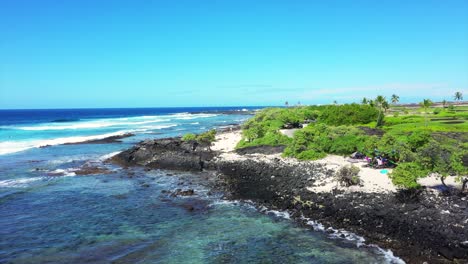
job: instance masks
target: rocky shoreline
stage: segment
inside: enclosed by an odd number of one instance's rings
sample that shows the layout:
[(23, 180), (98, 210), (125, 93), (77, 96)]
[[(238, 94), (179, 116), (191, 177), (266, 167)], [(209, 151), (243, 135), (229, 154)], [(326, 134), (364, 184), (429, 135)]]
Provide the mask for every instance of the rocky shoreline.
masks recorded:
[[(221, 185), (230, 199), (249, 199), (260, 205), (271, 209), (289, 212), (292, 218), (301, 223), (305, 223), (305, 219), (311, 219), (325, 226), (347, 230), (364, 237), (367, 243), (373, 243), (392, 250), (395, 254), (409, 263), (468, 263), (468, 197), (451, 194), (445, 195), (430, 191), (422, 191), (418, 193), (392, 192), (386, 193), (347, 192), (340, 189), (325, 193), (312, 192), (306, 188), (318, 182), (323, 178), (332, 177), (335, 172), (323, 164), (315, 163), (288, 162), (278, 158), (267, 161), (250, 157), (240, 160), (232, 160), (223, 158), (220, 152), (211, 150), (210, 144), (201, 144), (195, 141), (185, 142), (178, 138), (147, 140), (111, 158), (110, 161), (124, 167), (143, 166), (149, 169), (161, 169), (191, 171), (205, 171), (216, 174), (222, 181)], [(265, 148), (269, 154), (280, 149)], [(260, 149), (254, 149), (242, 154), (263, 151)]]

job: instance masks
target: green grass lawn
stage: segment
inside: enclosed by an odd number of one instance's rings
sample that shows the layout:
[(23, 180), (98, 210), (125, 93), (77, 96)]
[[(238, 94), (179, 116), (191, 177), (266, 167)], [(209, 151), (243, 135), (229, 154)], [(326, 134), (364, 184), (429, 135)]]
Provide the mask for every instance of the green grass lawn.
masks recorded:
[[(386, 115), (383, 129), (388, 132), (394, 133), (399, 132), (411, 132), (424, 130), (432, 132), (468, 132), (468, 106), (459, 106), (451, 110), (447, 108), (435, 107), (428, 108), (427, 114), (422, 108), (412, 108), (410, 112), (407, 108), (403, 109), (400, 107), (392, 107), (388, 114)], [(368, 124), (369, 127), (374, 124)]]

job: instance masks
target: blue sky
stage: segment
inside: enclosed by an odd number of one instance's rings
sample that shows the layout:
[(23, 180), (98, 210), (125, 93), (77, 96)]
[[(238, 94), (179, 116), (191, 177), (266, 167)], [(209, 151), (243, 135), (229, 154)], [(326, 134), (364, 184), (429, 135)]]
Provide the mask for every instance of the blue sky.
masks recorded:
[(455, 91), (463, 91), (468, 98), (468, 0), (360, 1), (335, 0), (323, 1), (252, 1), (244, 0), (222, 1), (184, 0), (150, 1), (57, 1), (43, 0), (39, 1), (7, 0), (0, 2), (0, 108), (139, 107), (251, 105), (282, 105), (284, 101), (314, 104), (360, 101), (363, 96), (399, 94), (403, 103), (428, 98), (435, 100), (450, 99)]

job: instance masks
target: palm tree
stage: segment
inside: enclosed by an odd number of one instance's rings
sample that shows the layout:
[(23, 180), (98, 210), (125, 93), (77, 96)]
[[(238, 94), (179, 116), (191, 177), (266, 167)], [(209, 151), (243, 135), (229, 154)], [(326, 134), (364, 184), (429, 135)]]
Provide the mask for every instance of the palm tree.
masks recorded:
[(375, 105), (375, 104), (374, 100), (368, 100), (368, 104), (372, 107), (376, 106)]
[(336, 100), (334, 100), (333, 103), (335, 105), (337, 105), (338, 104)]
[(454, 100), (459, 101), (463, 100), (463, 94), (460, 92), (456, 92), (454, 96)]
[(376, 107), (379, 108), (379, 113), (376, 125), (376, 127), (378, 127), (382, 125), (383, 117), (383, 111), (385, 103), (389, 104), (386, 102), (386, 98), (383, 96), (379, 95), (379, 97), (378, 95), (374, 101)]
[(444, 108), (446, 108), (447, 104), (447, 101), (445, 99), (442, 101), (443, 107)]
[(426, 128), (428, 124), (428, 118), (427, 120), (428, 112), (428, 108), (434, 103), (429, 99), (425, 99), (419, 104), (424, 108), (425, 112), (425, 124)]
[(287, 100), (285, 103), (285, 107), (288, 107), (289, 106), (289, 102)]
[(364, 97), (361, 102), (363, 105), (366, 105), (368, 102), (367, 98)]
[(394, 104), (398, 103), (400, 98), (398, 95), (394, 94), (393, 94), (391, 98), (391, 102)]
[(387, 111), (390, 107), (389, 103), (386, 101), (385, 100), (382, 104), (382, 109), (383, 107), (385, 114)]

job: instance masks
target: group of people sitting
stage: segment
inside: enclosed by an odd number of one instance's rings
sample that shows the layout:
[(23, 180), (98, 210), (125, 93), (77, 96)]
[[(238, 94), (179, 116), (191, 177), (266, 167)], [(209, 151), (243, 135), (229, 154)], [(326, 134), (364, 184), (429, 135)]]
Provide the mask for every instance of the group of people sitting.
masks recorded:
[(387, 153), (382, 153), (378, 150), (374, 150), (372, 157), (370, 157), (364, 154), (357, 151), (352, 154), (351, 157), (353, 159), (365, 159), (367, 162), (366, 167), (370, 167), (378, 169), (389, 168), (395, 168), (397, 165), (397, 161), (395, 153), (392, 154), (394, 155), (385, 154)]

